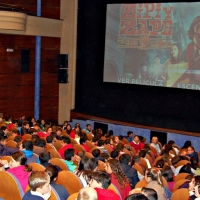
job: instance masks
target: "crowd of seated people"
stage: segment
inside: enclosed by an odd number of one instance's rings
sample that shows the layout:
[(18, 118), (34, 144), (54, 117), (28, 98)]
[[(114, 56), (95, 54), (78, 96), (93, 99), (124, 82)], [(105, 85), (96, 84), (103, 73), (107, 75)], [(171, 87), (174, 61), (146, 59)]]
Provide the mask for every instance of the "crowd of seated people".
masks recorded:
[[(200, 198), (200, 175), (199, 156), (192, 145), (191, 141), (186, 141), (182, 148), (178, 147), (172, 139), (166, 144), (161, 144), (156, 136), (153, 136), (149, 145), (143, 137), (136, 135), (131, 131), (127, 131), (127, 137), (120, 135), (115, 135), (111, 129), (108, 133), (104, 133), (101, 129), (93, 130), (89, 123), (82, 129), (79, 123), (72, 128), (70, 124), (66, 121), (60, 126), (56, 126), (42, 119), (37, 121), (31, 117), (27, 121), (24, 115), (17, 120), (13, 120), (9, 114), (0, 125), (0, 163), (1, 165), (0, 170), (8, 172), (15, 176), (24, 192), (23, 200), (33, 199), (46, 200), (51, 197), (51, 188), (54, 188), (61, 200), (67, 199), (70, 195), (65, 185), (57, 184), (57, 179), (59, 174), (63, 169), (59, 162), (52, 164), (51, 160), (55, 158), (59, 159), (66, 168), (78, 178), (82, 184), (83, 189), (77, 192), (76, 199), (120, 199), (124, 200), (135, 199), (163, 200), (170, 199), (177, 189), (186, 188), (188, 191), (188, 199), (192, 200)], [(40, 164), (44, 169), (44, 171), (37, 171), (32, 167), (32, 163)], [(4, 156), (10, 156), (10, 161), (4, 160)], [(182, 180), (181, 184), (177, 186), (178, 180)], [(15, 146), (11, 145), (10, 141), (14, 141)], [(181, 175), (186, 175), (180, 179)]]

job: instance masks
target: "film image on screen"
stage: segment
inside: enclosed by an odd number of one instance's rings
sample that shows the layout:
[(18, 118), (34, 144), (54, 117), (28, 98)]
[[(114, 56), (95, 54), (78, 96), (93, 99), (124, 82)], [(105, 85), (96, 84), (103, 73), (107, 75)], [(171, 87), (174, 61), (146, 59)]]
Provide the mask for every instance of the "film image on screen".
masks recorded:
[(104, 73), (104, 82), (112, 82), (130, 84), (135, 84), (155, 86), (172, 87), (197, 90), (200, 90), (200, 2), (194, 3), (159, 3), (137, 4), (111, 4), (107, 5), (106, 37), (105, 46)]

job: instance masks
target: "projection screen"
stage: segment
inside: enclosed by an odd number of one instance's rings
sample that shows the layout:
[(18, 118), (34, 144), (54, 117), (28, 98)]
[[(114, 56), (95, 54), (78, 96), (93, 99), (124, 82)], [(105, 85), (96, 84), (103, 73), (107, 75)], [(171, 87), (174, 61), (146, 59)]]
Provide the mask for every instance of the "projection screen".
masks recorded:
[(135, 84), (156, 86), (182, 88), (187, 89), (200, 90), (200, 2), (194, 3), (167, 3), (121, 4), (108, 4), (107, 7), (106, 32), (105, 47), (104, 66), (104, 82), (112, 82), (130, 84)]

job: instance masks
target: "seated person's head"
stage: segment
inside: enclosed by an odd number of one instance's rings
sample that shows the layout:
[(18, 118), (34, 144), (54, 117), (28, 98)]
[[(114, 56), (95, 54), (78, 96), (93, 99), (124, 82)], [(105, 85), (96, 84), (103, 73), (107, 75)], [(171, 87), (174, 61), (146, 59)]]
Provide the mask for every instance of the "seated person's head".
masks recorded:
[(114, 159), (118, 158), (119, 152), (115, 150), (113, 150), (112, 152), (111, 150), (110, 157)]
[(193, 175), (193, 172), (192, 172), (190, 164), (189, 163), (187, 164), (182, 166), (179, 172), (180, 173), (187, 173), (191, 175)]
[(127, 165), (131, 163), (131, 156), (128, 154), (122, 154), (119, 158), (120, 163), (122, 163), (127, 164)]
[(120, 143), (119, 142), (116, 146), (115, 150), (119, 152), (123, 151), (124, 149), (124, 144)]
[(194, 153), (195, 151), (194, 147), (190, 146), (187, 148), (187, 153), (190, 154)]
[(92, 151), (92, 155), (96, 158), (98, 158), (100, 154), (100, 150), (99, 149), (95, 149)]
[(159, 159), (156, 163), (155, 167), (159, 168), (163, 168), (165, 163), (163, 159)]
[(22, 149), (29, 150), (29, 151), (33, 151), (33, 143), (30, 141), (26, 140), (22, 142)]
[(133, 194), (132, 194), (129, 196), (124, 199), (126, 200), (148, 200), (148, 199), (144, 194), (140, 193), (135, 193)]
[(139, 153), (139, 156), (143, 158), (145, 158), (146, 154), (146, 151), (145, 150), (141, 150)]
[(30, 135), (37, 135), (37, 130), (33, 128), (30, 128), (28, 132)]
[(28, 179), (28, 183), (30, 188), (32, 191), (36, 191), (43, 195), (44, 195), (50, 192), (50, 178), (47, 172), (41, 171), (33, 171), (30, 175)]
[[(85, 170), (89, 170), (94, 171), (98, 169), (98, 160), (95, 158), (90, 158), (86, 156), (84, 156), (81, 160), (80, 164), (81, 162), (82, 164), (82, 169)], [(79, 166), (80, 168), (80, 165)]]
[(19, 133), (18, 129), (12, 129), (12, 136), (14, 136), (14, 137), (18, 135)]
[(123, 136), (121, 135), (118, 136), (118, 137), (121, 142), (123, 140)]
[(39, 136), (37, 135), (32, 135), (31, 140), (34, 145), (35, 143), (39, 138)]
[(50, 144), (51, 143), (57, 142), (56, 141), (56, 137), (55, 136), (51, 134), (52, 135), (47, 136), (46, 138), (46, 142)]
[(57, 128), (56, 133), (56, 134), (58, 137), (62, 135), (62, 128)]
[(77, 199), (78, 200), (95, 200), (99, 199), (97, 197), (97, 193), (95, 189), (91, 187), (85, 187), (87, 188), (82, 188), (79, 192)]
[(26, 163), (27, 159), (25, 155), (22, 151), (17, 151), (19, 152), (12, 153), (11, 156), (12, 162), (9, 163), (10, 167), (11, 168), (18, 167), (16, 166), (26, 165)]
[(34, 145), (40, 147), (45, 148), (46, 144), (46, 142), (43, 138), (39, 138), (35, 141)]
[(26, 122), (23, 122), (22, 126), (24, 126), (22, 127), (28, 130), (30, 129), (30, 126), (28, 121), (24, 121)]
[(109, 155), (106, 153), (101, 153), (99, 156), (99, 160), (103, 162), (105, 162), (109, 159)]
[(6, 146), (7, 142), (7, 136), (5, 136), (1, 135), (0, 138), (0, 144), (4, 146)]
[(42, 165), (43, 164), (48, 163), (51, 158), (50, 152), (43, 152), (45, 153), (40, 153), (39, 158), (39, 159)]
[(108, 187), (111, 183), (111, 179), (110, 175), (106, 172), (102, 171), (96, 171), (92, 173), (90, 182), (89, 183), (90, 187), (95, 188), (100, 188), (107, 189)]
[(144, 194), (148, 199), (149, 200), (157, 200), (158, 198), (157, 192), (153, 189), (151, 188), (147, 188), (143, 187), (141, 190), (143, 195)]
[(81, 145), (85, 143), (86, 141), (87, 140), (83, 137), (81, 137), (79, 142), (80, 142)]
[(157, 144), (158, 142), (158, 138), (155, 136), (153, 136), (151, 141), (153, 142), (151, 143)]
[(53, 165), (49, 166), (48, 166), (45, 171), (47, 172), (50, 178), (50, 182), (55, 181), (56, 181), (57, 177), (58, 177), (58, 173), (59, 171), (57, 167)]
[(61, 140), (62, 145), (70, 144), (71, 142), (70, 138), (66, 136), (61, 136), (60, 140)]
[(133, 136), (133, 132), (132, 131), (128, 131), (127, 134), (128, 137), (132, 138)]
[(18, 135), (19, 136), (15, 136), (14, 140), (17, 144), (17, 148), (19, 148), (22, 143), (22, 137)]
[(74, 161), (74, 158), (75, 152), (73, 148), (68, 148), (70, 149), (66, 149), (64, 153), (65, 160), (70, 161)]
[(99, 140), (97, 144), (97, 146), (99, 146), (100, 147), (104, 145), (104, 141), (103, 140)]

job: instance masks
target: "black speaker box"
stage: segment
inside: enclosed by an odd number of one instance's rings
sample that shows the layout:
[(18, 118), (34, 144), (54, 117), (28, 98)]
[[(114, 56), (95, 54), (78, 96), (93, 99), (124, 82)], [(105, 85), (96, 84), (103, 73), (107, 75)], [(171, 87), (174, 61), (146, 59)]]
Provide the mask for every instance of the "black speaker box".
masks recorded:
[(58, 72), (58, 83), (67, 83), (68, 81), (68, 69), (59, 69)]
[(29, 73), (30, 67), (30, 50), (21, 50), (21, 72), (27, 73), (28, 71)]
[(58, 54), (58, 68), (68, 68), (68, 54)]

